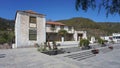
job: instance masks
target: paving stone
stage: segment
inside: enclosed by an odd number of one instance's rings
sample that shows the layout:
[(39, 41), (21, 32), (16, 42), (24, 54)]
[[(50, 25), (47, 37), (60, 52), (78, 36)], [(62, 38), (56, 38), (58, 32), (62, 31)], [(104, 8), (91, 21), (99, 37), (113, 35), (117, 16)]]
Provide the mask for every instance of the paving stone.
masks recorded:
[(63, 56), (72, 54), (72, 58), (73, 57), (76, 57), (74, 56), (73, 55), (75, 55), (75, 53), (80, 53), (78, 52), (77, 52), (67, 54), (63, 54), (55, 56), (50, 56), (43, 54), (39, 52), (38, 52), (36, 48), (24, 48), (14, 49), (10, 49), (0, 50), (0, 57), (1, 55), (0, 62), (0, 68), (120, 68), (120, 56), (119, 52), (120, 54), (120, 48), (119, 50), (120, 45), (119, 44), (115, 44), (112, 46), (116, 47), (111, 51), (109, 52), (102, 54), (104, 53), (101, 53), (93, 57), (89, 58), (79, 61), (73, 59), (67, 58), (69, 57), (65, 57)]

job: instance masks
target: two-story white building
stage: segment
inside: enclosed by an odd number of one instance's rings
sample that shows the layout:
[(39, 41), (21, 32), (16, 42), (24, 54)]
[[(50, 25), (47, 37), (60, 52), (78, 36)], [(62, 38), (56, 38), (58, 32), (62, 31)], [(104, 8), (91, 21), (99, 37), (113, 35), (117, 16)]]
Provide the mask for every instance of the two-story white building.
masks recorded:
[[(16, 49), (18, 47), (25, 47), (34, 46), (35, 43), (39, 44), (40, 46), (40, 44), (46, 42), (49, 38), (49, 41), (56, 41), (60, 42), (63, 41), (61, 42), (70, 41), (79, 41), (80, 38), (87, 38), (86, 33), (86, 31), (77, 31), (73, 28), (75, 27), (69, 26), (65, 26), (67, 25), (60, 23), (62, 22), (46, 22), (46, 20), (45, 15), (34, 12), (30, 10), (28, 11), (17, 11), (16, 15), (15, 24), (15, 45)], [(66, 30), (67, 32), (68, 33), (64, 36), (64, 40), (63, 37), (61, 35), (60, 36), (58, 32), (61, 30)]]
[(82, 38), (83, 38), (87, 39), (86, 32), (87, 31), (77, 31), (73, 28), (75, 27), (69, 26), (68, 26), (60, 22), (47, 22), (46, 25), (46, 39), (48, 36), (50, 41), (55, 41), (53, 40), (58, 41), (62, 41), (62, 37), (59, 35), (59, 31), (62, 30), (66, 30), (67, 32), (66, 36), (64, 37), (64, 41), (78, 41)]
[(61, 41), (61, 37), (62, 38), (60, 34), (59, 33), (60, 30), (66, 30), (67, 32), (66, 36), (64, 37), (64, 41), (73, 41), (75, 39), (73, 37), (75, 29), (74, 31), (74, 28), (71, 26), (66, 26), (66, 25), (59, 22), (47, 22), (46, 25), (46, 38), (50, 37), (49, 38), (49, 40), (52, 41)]

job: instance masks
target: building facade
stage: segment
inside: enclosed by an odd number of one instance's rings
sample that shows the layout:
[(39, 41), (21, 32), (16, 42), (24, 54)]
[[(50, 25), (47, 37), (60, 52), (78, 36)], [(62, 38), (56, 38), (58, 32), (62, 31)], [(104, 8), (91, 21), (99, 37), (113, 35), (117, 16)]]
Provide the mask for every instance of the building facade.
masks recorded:
[(112, 34), (113, 38), (113, 41), (116, 43), (120, 43), (120, 33), (114, 33)]
[(101, 39), (106, 40), (109, 42), (120, 43), (120, 33), (113, 33), (112, 36), (102, 36)]
[(45, 25), (46, 20), (44, 15), (43, 14), (39, 14), (29, 10), (30, 11), (17, 11), (16, 15), (15, 24), (15, 46), (16, 48), (21, 47), (28, 47), (32, 46), (36, 43), (40, 44), (46, 41), (46, 38)]
[(66, 25), (59, 22), (47, 22), (46, 25), (46, 38), (48, 39), (49, 36), (49, 40), (52, 41), (62, 41), (62, 37), (59, 32), (61, 31), (59, 30), (65, 30), (67, 32), (65, 36), (64, 37), (64, 41), (72, 41), (75, 39), (73, 37), (75, 29), (74, 31), (74, 28), (71, 26), (66, 26)]
[[(30, 10), (28, 11), (17, 11), (16, 15), (15, 24), (15, 46), (13, 47), (17, 48), (22, 47), (27, 47), (34, 46), (35, 43), (36, 45), (36, 43), (40, 45), (41, 44), (49, 40), (50, 41), (56, 41), (60, 42), (71, 41), (79, 41), (79, 39), (84, 38), (86, 38), (87, 40), (86, 31), (77, 31), (73, 28), (75, 27), (65, 25), (65, 24), (60, 23), (62, 22), (46, 22), (46, 20), (45, 15), (34, 12)], [(60, 30), (63, 30), (67, 32), (64, 36), (60, 35)]]

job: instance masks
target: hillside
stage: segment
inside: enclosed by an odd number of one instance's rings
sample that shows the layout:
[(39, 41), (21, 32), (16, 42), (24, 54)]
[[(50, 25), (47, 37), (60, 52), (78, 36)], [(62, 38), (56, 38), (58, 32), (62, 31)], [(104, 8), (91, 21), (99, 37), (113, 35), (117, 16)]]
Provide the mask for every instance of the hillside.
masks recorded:
[(0, 30), (3, 30), (12, 29), (13, 31), (14, 27), (14, 20), (10, 20), (6, 19), (0, 17)]
[(114, 33), (120, 33), (120, 22), (100, 22), (98, 23), (101, 27), (101, 29), (106, 31), (110, 33), (116, 32)]
[(14, 20), (9, 20), (2, 18), (0, 18), (0, 44), (7, 43), (11, 43), (14, 38)]
[(59, 22), (61, 22), (69, 26), (73, 26), (76, 30), (86, 30), (88, 34), (86, 35), (91, 36), (99, 36), (110, 35), (115, 32), (120, 32), (119, 28), (120, 30), (120, 23), (108, 22), (99, 22), (99, 23), (94, 21), (87, 18), (75, 17), (77, 18), (73, 18), (66, 20), (59, 20)]
[[(96, 22), (87, 18), (76, 17), (74, 18), (73, 18), (65, 20), (59, 20), (59, 22), (61, 22), (69, 26), (73, 26), (76, 30), (83, 30), (87, 31), (87, 35), (90, 37), (91, 36), (99, 36), (110, 35), (115, 32), (120, 33), (120, 22)], [(6, 35), (3, 33), (8, 33), (9, 29), (11, 29), (12, 34), (14, 30), (14, 24), (15, 26), (14, 20), (10, 20), (6, 19), (0, 17), (0, 32), (1, 36), (0, 37), (4, 37), (1, 35)]]

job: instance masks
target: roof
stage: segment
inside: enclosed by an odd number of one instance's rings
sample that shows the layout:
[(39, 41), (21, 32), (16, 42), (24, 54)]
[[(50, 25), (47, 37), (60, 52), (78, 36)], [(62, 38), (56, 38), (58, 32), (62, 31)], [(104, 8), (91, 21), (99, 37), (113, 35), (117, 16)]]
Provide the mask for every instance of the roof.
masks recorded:
[(66, 25), (60, 22), (47, 22), (47, 24), (55, 25), (59, 25), (63, 26)]
[(27, 10), (23, 11), (19, 10), (16, 12), (23, 12), (31, 14), (39, 15), (43, 15), (44, 17), (44, 15), (31, 10)]

